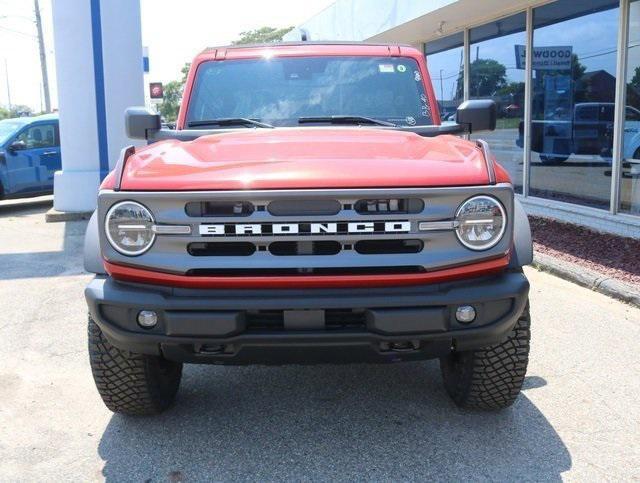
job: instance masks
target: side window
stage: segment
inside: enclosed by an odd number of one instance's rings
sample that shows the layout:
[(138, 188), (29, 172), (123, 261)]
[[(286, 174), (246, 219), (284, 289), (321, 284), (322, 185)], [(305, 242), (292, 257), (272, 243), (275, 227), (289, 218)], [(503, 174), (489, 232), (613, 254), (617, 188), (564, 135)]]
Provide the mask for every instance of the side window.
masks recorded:
[(599, 119), (600, 121), (609, 122), (613, 122), (614, 118), (614, 106), (612, 105), (606, 104), (601, 107), (600, 112)]
[(626, 121), (640, 121), (640, 111), (632, 107), (627, 106), (626, 111)]
[(59, 146), (57, 127), (55, 124), (38, 124), (40, 125), (33, 126), (22, 132), (17, 138), (18, 141), (23, 141), (25, 144), (27, 149), (46, 148), (56, 147)]
[(576, 120), (581, 121), (598, 121), (598, 105), (583, 105), (575, 107), (576, 113)]

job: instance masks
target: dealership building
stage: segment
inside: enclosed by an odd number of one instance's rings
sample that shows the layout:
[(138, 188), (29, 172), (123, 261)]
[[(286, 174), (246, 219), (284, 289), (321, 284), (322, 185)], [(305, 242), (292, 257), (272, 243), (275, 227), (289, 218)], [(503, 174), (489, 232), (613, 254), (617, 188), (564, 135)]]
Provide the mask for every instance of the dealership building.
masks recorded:
[[(471, 135), (486, 139), (499, 162), (509, 171), (519, 197), (530, 214), (546, 216), (640, 239), (640, 0), (338, 0), (287, 34), (284, 40), (353, 41), (408, 43), (424, 52), (443, 120), (454, 121), (456, 107), (465, 99), (494, 99), (499, 110), (496, 131)], [(58, 212), (84, 212), (94, 210), (97, 186), (115, 162), (122, 147), (133, 142), (124, 136), (124, 108), (144, 104), (140, 6), (136, 0), (57, 0), (52, 3), (61, 137), (63, 149), (62, 170), (56, 173), (54, 207)]]
[(443, 120), (455, 120), (455, 108), (466, 99), (494, 99), (498, 108), (497, 131), (471, 135), (486, 139), (499, 162), (509, 171), (518, 194), (529, 213), (585, 225), (604, 231), (640, 238), (640, 0), (481, 0), (339, 0), (288, 33), (284, 40), (393, 42), (413, 45), (424, 52)]

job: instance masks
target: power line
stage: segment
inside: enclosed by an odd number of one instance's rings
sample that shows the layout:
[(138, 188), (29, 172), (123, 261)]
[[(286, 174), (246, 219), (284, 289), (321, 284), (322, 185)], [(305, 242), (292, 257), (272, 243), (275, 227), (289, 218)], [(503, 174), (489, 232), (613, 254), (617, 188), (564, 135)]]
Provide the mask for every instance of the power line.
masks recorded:
[(2, 30), (7, 31), (12, 33), (22, 35), (34, 39), (38, 38), (35, 35), (23, 32), (9, 28), (2, 26), (0, 26), (0, 30)]

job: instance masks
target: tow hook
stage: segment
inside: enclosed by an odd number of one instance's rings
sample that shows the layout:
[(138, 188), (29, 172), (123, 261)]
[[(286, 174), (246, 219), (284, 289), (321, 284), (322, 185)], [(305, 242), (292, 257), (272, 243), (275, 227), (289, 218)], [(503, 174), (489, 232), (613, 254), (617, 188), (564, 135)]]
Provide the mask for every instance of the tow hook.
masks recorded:
[(196, 347), (196, 352), (202, 354), (209, 355), (220, 354), (225, 352), (226, 347), (225, 345), (211, 344), (204, 344)]
[(388, 342), (380, 342), (380, 349), (383, 351), (406, 352), (414, 351), (419, 349), (420, 345), (420, 341), (416, 340), (409, 340), (411, 341)]

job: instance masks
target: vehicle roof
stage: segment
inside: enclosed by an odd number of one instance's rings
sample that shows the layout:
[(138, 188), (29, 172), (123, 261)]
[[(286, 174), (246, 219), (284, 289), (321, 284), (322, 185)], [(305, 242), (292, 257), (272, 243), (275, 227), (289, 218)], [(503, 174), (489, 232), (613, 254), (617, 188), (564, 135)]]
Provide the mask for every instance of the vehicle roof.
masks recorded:
[(205, 48), (201, 53), (211, 53), (219, 49), (224, 49), (228, 50), (233, 49), (270, 48), (289, 47), (302, 46), (306, 47), (313, 46), (347, 46), (351, 47), (355, 46), (370, 47), (404, 47), (413, 48), (411, 45), (402, 43), (372, 43), (353, 41), (285, 41), (281, 42), (246, 44), (235, 44), (209, 47)]
[(0, 122), (5, 121), (9, 121), (14, 123), (27, 124), (40, 121), (55, 120), (59, 119), (58, 113), (49, 113), (45, 114), (36, 116), (27, 116), (12, 118), (8, 118), (1, 121)]

